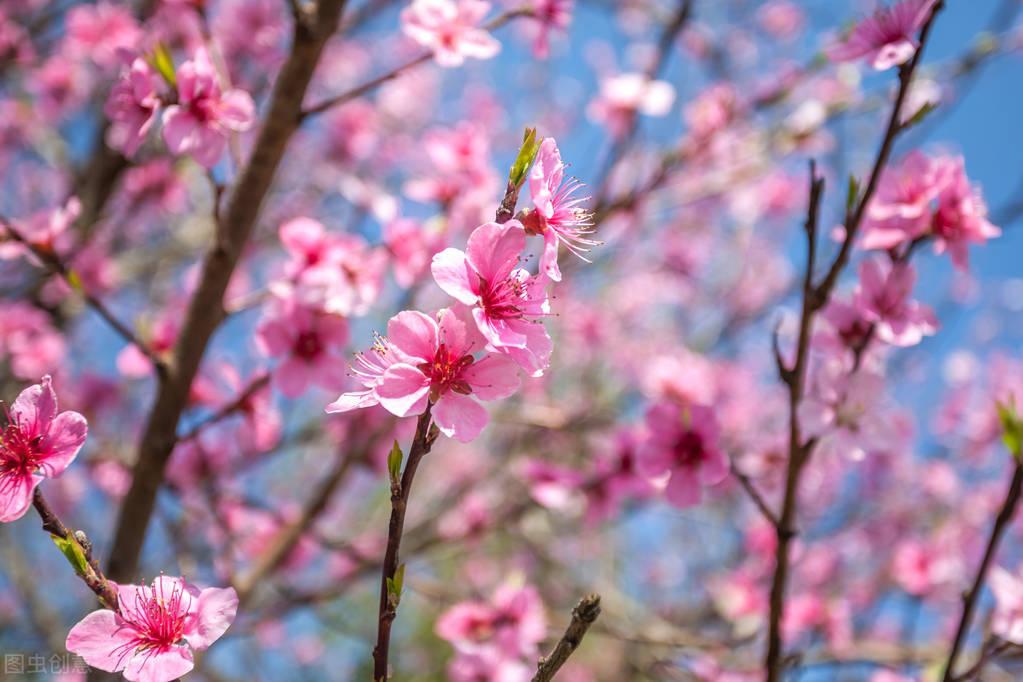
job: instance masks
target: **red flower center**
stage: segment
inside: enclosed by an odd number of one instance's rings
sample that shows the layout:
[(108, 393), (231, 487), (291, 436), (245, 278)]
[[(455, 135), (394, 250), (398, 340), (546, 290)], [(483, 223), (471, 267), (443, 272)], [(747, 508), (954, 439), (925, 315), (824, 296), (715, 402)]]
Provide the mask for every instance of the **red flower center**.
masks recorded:
[(475, 361), (471, 355), (459, 355), (449, 349), (445, 343), (440, 343), (432, 361), (420, 364), (418, 368), (431, 380), (431, 399), (434, 403), (442, 395), (449, 390), (469, 396), (472, 392), (471, 386), (462, 377), (463, 371)]
[(0, 438), (0, 496), (8, 493), (10, 488), (19, 484), (20, 480), (30, 476), (39, 469), (41, 456), (40, 447), (42, 436), (29, 437), (25, 432), (15, 421), (8, 424)]
[(683, 433), (676, 442), (674, 448), (673, 453), (678, 464), (685, 467), (691, 467), (701, 462), (705, 456), (705, 450), (703, 438), (700, 434), (692, 430)]
[(523, 317), (521, 306), (524, 296), (522, 281), (509, 277), (496, 283), (492, 283), (481, 277), (480, 282), (480, 292), (481, 306), (490, 319), (518, 319)]
[(323, 350), (323, 345), (317, 332), (307, 331), (299, 334), (296, 339), (293, 346), (293, 354), (307, 361), (312, 361), (319, 357)]
[(136, 654), (141, 654), (148, 657), (168, 650), (182, 641), (192, 597), (184, 591), (180, 585), (174, 585), (169, 594), (161, 581), (154, 584), (151, 590), (136, 590), (133, 603), (126, 603), (122, 597), (119, 607), (120, 615), (137, 630), (138, 635), (115, 650), (122, 658)]

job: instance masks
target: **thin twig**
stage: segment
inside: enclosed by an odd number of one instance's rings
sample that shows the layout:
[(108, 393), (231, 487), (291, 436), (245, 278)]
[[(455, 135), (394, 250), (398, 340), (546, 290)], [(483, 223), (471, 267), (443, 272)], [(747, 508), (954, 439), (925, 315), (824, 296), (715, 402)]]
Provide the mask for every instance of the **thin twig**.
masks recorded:
[(537, 672), (531, 682), (550, 682), (572, 654), (579, 646), (588, 630), (601, 613), (600, 600), (600, 595), (594, 593), (586, 596), (573, 609), (571, 622), (552, 652), (547, 656), (540, 659)]
[(86, 563), (83, 570), (77, 574), (102, 602), (105, 607), (116, 611), (118, 607), (118, 598), (116, 589), (107, 579), (99, 568), (98, 563), (93, 556), (92, 546), (83, 532), (74, 532), (67, 528), (43, 497), (41, 490), (37, 486), (33, 495), (33, 505), (42, 520), (42, 528), (51, 535), (73, 544), (80, 548)]
[(71, 289), (80, 292), (86, 303), (117, 333), (127, 342), (137, 347), (142, 354), (148, 359), (161, 379), (165, 379), (168, 371), (166, 362), (159, 356), (126, 324), (118, 319), (98, 297), (87, 292), (73, 273), (52, 250), (43, 248), (27, 239), (7, 218), (0, 216), (0, 224), (10, 237), (24, 246), (41, 262), (64, 280)]
[(779, 524), (777, 517), (771, 509), (748, 475), (738, 469), (733, 461), (730, 465), (732, 474), (740, 483), (758, 509), (771, 524), (776, 528)]
[[(340, 94), (313, 105), (301, 112), (300, 119), (302, 121), (362, 96), (368, 93), (387, 82), (396, 78), (416, 67), (433, 59), (433, 52), (426, 52), (400, 65), (381, 75)], [(534, 12), (529, 8), (519, 8), (502, 14), (484, 26), (487, 31), (493, 31), (519, 17), (532, 16)]]
[(971, 624), (988, 571), (996, 553), (1002, 536), (1015, 514), (1023, 489), (1023, 463), (1016, 459), (1013, 477), (1002, 505), (997, 515), (982, 558), (970, 590), (964, 597), (963, 610), (944, 668), (942, 682), (950, 682), (953, 678), (954, 667)]
[(400, 599), (400, 590), (391, 590), (400, 565), (399, 552), (408, 504), (415, 475), (422, 458), (429, 453), (439, 433), (432, 423), (431, 405), (418, 419), (416, 431), (400, 481), (392, 481), (391, 503), (392, 509), (388, 529), (388, 537), (382, 570), (378, 616), (378, 630), (376, 643), (373, 653), (375, 682), (385, 682), (388, 676), (389, 654), (391, 629)]

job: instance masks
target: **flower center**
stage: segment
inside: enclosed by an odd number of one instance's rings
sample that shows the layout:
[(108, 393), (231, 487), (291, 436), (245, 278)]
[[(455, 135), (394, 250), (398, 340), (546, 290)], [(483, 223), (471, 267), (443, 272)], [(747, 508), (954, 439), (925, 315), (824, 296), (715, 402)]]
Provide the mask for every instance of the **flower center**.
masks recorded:
[(704, 459), (705, 453), (703, 438), (700, 434), (693, 430), (689, 430), (682, 434), (676, 442), (673, 453), (678, 464), (684, 467), (691, 467), (697, 465)]
[(420, 364), (418, 368), (431, 380), (431, 388), (430, 397), (432, 402), (436, 402), (443, 394), (449, 390), (465, 395), (472, 394), (471, 386), (462, 377), (463, 371), (475, 361), (471, 355), (458, 355), (447, 347), (446, 343), (440, 343), (432, 361)]
[(294, 343), (293, 350), (295, 355), (307, 361), (312, 361), (319, 357), (323, 349), (323, 345), (317, 333), (308, 331), (299, 334)]
[(167, 650), (183, 640), (186, 622), (191, 603), (191, 596), (185, 593), (181, 585), (174, 585), (168, 594), (161, 581), (153, 584), (147, 595), (143, 589), (136, 590), (134, 602), (129, 604), (121, 600), (120, 613), (123, 618), (134, 626), (139, 635), (120, 647), (114, 651), (123, 657), (139, 653), (151, 656)]
[(524, 296), (523, 285), (520, 281), (510, 277), (496, 283), (492, 283), (481, 277), (480, 293), (481, 305), (489, 318), (494, 319), (519, 319), (523, 317), (521, 306)]
[(17, 484), (19, 480), (31, 475), (39, 469), (41, 435), (29, 438), (17, 423), (9, 423), (0, 437), (0, 495), (4, 494), (6, 488)]

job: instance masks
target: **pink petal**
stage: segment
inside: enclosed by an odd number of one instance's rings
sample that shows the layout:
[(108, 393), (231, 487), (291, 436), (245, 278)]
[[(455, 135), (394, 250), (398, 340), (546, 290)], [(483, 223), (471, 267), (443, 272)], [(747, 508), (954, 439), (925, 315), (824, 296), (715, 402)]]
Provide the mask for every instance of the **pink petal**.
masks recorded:
[(117, 672), (123, 670), (127, 660), (122, 650), (130, 650), (131, 643), (139, 634), (133, 627), (112, 611), (104, 609), (90, 613), (72, 628), (66, 639), (66, 647), (68, 651), (82, 657), (89, 666), (108, 672)]
[(37, 475), (19, 476), (12, 474), (0, 474), (0, 524), (14, 521), (25, 515), (31, 505), (34, 489), (43, 478)]
[(476, 228), (471, 234), (468, 240), (467, 251), (468, 259), (481, 277), (491, 282), (503, 281), (511, 272), (518, 262), (519, 257), (525, 246), (525, 233), (521, 224), (516, 220), (510, 220), (502, 225), (494, 222), (486, 223)]
[(387, 332), (388, 339), (400, 350), (411, 358), (424, 362), (432, 361), (437, 352), (438, 344), (438, 326), (436, 321), (427, 315), (418, 311), (403, 311), (392, 317), (388, 323)]
[(86, 420), (80, 413), (69, 411), (58, 415), (49, 427), (49, 432), (43, 439), (41, 443), (41, 449), (45, 455), (42, 461), (47, 476), (56, 476), (63, 472), (74, 459), (80, 450), (86, 439), (88, 429)]
[(312, 366), (301, 360), (289, 357), (278, 367), (273, 376), (274, 380), (282, 394), (289, 398), (296, 398), (302, 395), (310, 383), (315, 380), (315, 372)]
[(434, 420), (442, 433), (459, 441), (467, 443), (473, 440), (480, 434), (487, 423), (489, 418), (485, 409), (471, 397), (451, 392), (444, 394), (435, 406), (433, 412)]
[(185, 639), (196, 650), (206, 649), (226, 632), (235, 619), (239, 602), (236, 590), (230, 588), (208, 588), (202, 591), (198, 599), (197, 614), (197, 629), (191, 634), (186, 634)]
[(341, 413), (363, 408), (374, 406), (378, 404), (378, 400), (374, 390), (370, 389), (360, 392), (351, 392), (343, 394), (335, 401), (329, 404), (325, 409), (326, 413), (330, 414)]
[(481, 359), (464, 370), (462, 376), (470, 385), (475, 396), (482, 400), (494, 400), (506, 398), (515, 393), (521, 384), (517, 364), (510, 358), (493, 354), (488, 354)]
[(398, 363), (388, 368), (381, 377), (380, 382), (375, 389), (379, 402), (383, 407), (397, 416), (402, 417), (412, 414), (420, 414), (425, 410), (428, 400), (430, 388), (430, 380), (423, 372), (411, 365), (403, 363)]
[(701, 486), (698, 477), (695, 472), (687, 469), (677, 469), (672, 472), (665, 491), (668, 502), (678, 508), (685, 508), (697, 505), (701, 499)]
[(44, 376), (41, 383), (29, 387), (22, 391), (15, 400), (10, 409), (10, 414), (13, 420), (19, 424), (20, 428), (33, 436), (43, 435), (51, 422), (57, 414), (58, 406), (56, 395), (52, 388), (50, 376)]
[(467, 305), (474, 305), (478, 299), (478, 277), (469, 264), (465, 254), (457, 249), (449, 248), (434, 255), (431, 264), (431, 271), (436, 282), (441, 289), (457, 300)]
[(131, 682), (171, 682), (185, 675), (195, 667), (191, 651), (187, 646), (173, 646), (168, 650), (151, 655), (144, 653), (137, 653), (129, 659), (123, 673), (124, 677)]

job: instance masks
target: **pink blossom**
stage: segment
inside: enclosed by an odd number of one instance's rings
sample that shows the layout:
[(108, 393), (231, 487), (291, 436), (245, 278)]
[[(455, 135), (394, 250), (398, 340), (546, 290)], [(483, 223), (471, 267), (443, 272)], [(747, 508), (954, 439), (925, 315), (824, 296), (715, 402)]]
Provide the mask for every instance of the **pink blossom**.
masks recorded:
[(577, 498), (577, 494), (582, 484), (582, 478), (579, 472), (564, 466), (551, 463), (541, 459), (531, 458), (523, 462), (521, 468), (521, 475), (525, 478), (528, 485), (531, 497), (540, 505), (549, 509), (562, 510), (569, 509)]
[(110, 138), (113, 145), (127, 156), (133, 156), (143, 141), (156, 118), (161, 101), (157, 92), (158, 80), (148, 63), (143, 58), (136, 58), (132, 63), (129, 71), (116, 83), (111, 92), (104, 111), (112, 123)]
[(545, 59), (549, 56), (549, 47), (550, 33), (554, 30), (567, 30), (572, 17), (574, 0), (533, 0), (533, 16), (539, 24), (533, 48), (534, 55), (538, 58)]
[[(149, 350), (159, 356), (171, 352), (174, 348), (181, 325), (180, 316), (176, 311), (167, 311), (160, 315), (152, 326), (147, 342)], [(145, 353), (134, 344), (129, 344), (117, 355), (116, 364), (118, 371), (123, 375), (130, 378), (143, 378), (149, 376), (152, 370), (152, 363)]]
[(759, 7), (756, 14), (759, 24), (771, 35), (782, 40), (791, 40), (799, 34), (805, 25), (806, 19), (803, 11), (794, 3), (789, 0), (770, 0)]
[(664, 116), (670, 110), (675, 98), (675, 89), (669, 82), (657, 80), (651, 80), (641, 73), (625, 73), (607, 78), (601, 82), (598, 97), (589, 104), (588, 113), (592, 119), (608, 127), (613, 136), (619, 136), (627, 130), (637, 112), (649, 116)]
[(169, 682), (186, 674), (194, 667), (192, 652), (206, 649), (224, 634), (236, 617), (238, 598), (234, 588), (209, 588), (200, 590), (181, 579), (162, 576), (153, 581), (152, 586), (134, 585), (117, 586), (119, 602), (117, 611), (103, 609), (92, 612), (72, 628), (68, 635), (66, 644), (68, 651), (78, 654), (92, 667), (109, 672), (121, 672), (127, 680), (134, 682)]
[(739, 95), (734, 86), (728, 83), (719, 83), (708, 88), (702, 92), (689, 104), (685, 108), (683, 115), (689, 130), (690, 135), (699, 139), (707, 138), (718, 132), (725, 130), (732, 122), (740, 110), (740, 102)]
[(905, 347), (916, 345), (926, 336), (933, 335), (937, 329), (937, 321), (932, 311), (918, 302), (910, 299), (917, 274), (910, 264), (892, 264), (886, 259), (872, 258), (863, 261), (860, 267), (860, 285), (855, 297), (856, 303), (864, 313), (865, 319), (875, 325), (875, 330), (879, 339), (896, 346)]
[(882, 174), (877, 192), (867, 209), (864, 221), (862, 245), (864, 249), (890, 249), (925, 234), (930, 227), (932, 203), (942, 190), (947, 178), (947, 163), (945, 159), (933, 159), (914, 149), (897, 166), (886, 168)]
[(927, 237), (934, 238), (935, 253), (949, 252), (956, 267), (965, 271), (968, 267), (968, 243), (982, 243), (1000, 235), (1002, 231), (987, 220), (987, 207), (978, 189), (969, 183), (962, 157), (940, 157), (932, 159), (919, 152), (911, 152), (896, 168), (885, 170), (876, 196), (868, 208), (864, 222), (862, 246), (867, 249), (893, 249), (902, 244)]
[[(387, 341), (396, 351), (392, 357), (398, 361), (386, 367), (373, 387), (374, 399), (387, 410), (399, 417), (422, 414), (429, 404), (433, 405), (432, 415), (441, 432), (462, 442), (469, 442), (477, 437), (489, 420), (486, 411), (476, 400), (494, 400), (508, 397), (518, 389), (519, 379), (514, 364), (502, 355), (488, 354), (476, 360), (472, 354), (474, 342), (467, 324), (452, 311), (445, 309), (438, 312), (437, 320), (417, 311), (403, 311), (389, 320)], [(350, 394), (338, 400), (341, 405), (360, 398)]]
[(200, 47), (192, 60), (186, 62), (179, 67), (176, 74), (178, 97), (178, 103), (167, 107), (163, 115), (163, 135), (169, 149), (176, 155), (190, 154), (205, 168), (212, 168), (220, 159), (230, 133), (246, 130), (252, 125), (255, 107), (250, 94), (236, 88), (222, 93), (215, 70), (205, 49)]
[(888, 446), (892, 435), (891, 423), (882, 410), (881, 400), (884, 389), (884, 378), (864, 368), (850, 372), (845, 363), (837, 360), (828, 360), (815, 370), (810, 391), (800, 407), (799, 418), (805, 436), (820, 439), (819, 452), (841, 455), (857, 460), (863, 459), (867, 453)]
[(312, 383), (327, 389), (336, 389), (344, 383), (344, 361), (341, 353), (350, 336), (346, 318), (303, 305), (292, 299), (276, 300), (257, 328), (257, 343), (268, 356), (284, 358), (273, 372), (273, 380), (284, 395), (290, 398), (299, 397)]
[(529, 175), (529, 184), (534, 210), (524, 213), (522, 223), (527, 233), (543, 236), (545, 246), (539, 267), (552, 281), (561, 281), (561, 272), (557, 262), (559, 245), (564, 244), (567, 249), (584, 260), (583, 253), (599, 243), (586, 237), (592, 232), (592, 216), (580, 206), (589, 197), (572, 197), (582, 184), (574, 179), (564, 182), (564, 165), (555, 138), (546, 138), (541, 144), (533, 167)]
[(433, 51), (436, 63), (447, 68), (461, 66), (466, 58), (490, 59), (500, 51), (500, 43), (479, 25), (490, 9), (490, 3), (480, 0), (414, 0), (401, 13), (402, 31), (421, 45)]
[[(214, 31), (233, 67), (250, 60), (253, 66), (260, 70), (277, 67), (283, 55), (283, 47), (288, 34), (285, 7), (273, 0), (233, 0), (218, 4), (219, 11), (214, 21)], [(238, 68), (232, 68), (232, 74), (236, 74)]]
[(432, 258), (439, 250), (439, 235), (430, 231), (429, 227), (410, 219), (398, 218), (385, 223), (383, 230), (384, 242), (391, 255), (391, 263), (395, 279), (402, 288), (409, 288), (427, 271)]
[(965, 163), (961, 156), (951, 161), (950, 178), (938, 197), (938, 205), (932, 228), (935, 241), (935, 253), (942, 253), (948, 251), (955, 266), (961, 270), (968, 270), (968, 243), (983, 243), (989, 239), (1000, 236), (1001, 230), (987, 221), (987, 207), (979, 191), (970, 184), (965, 172)]
[(879, 8), (872, 16), (862, 20), (843, 41), (829, 46), (826, 51), (829, 58), (835, 62), (852, 61), (865, 57), (876, 70), (885, 70), (905, 63), (911, 59), (919, 46), (915, 35), (929, 17), (936, 0), (901, 0), (892, 6)]
[(630, 429), (623, 429), (614, 436), (612, 446), (608, 452), (598, 455), (584, 488), (587, 503), (586, 518), (591, 523), (612, 518), (623, 503), (631, 499), (644, 499), (650, 496), (654, 490), (653, 485), (638, 470), (637, 458), (638, 436)]
[(21, 518), (31, 505), (34, 490), (42, 480), (60, 475), (74, 460), (86, 439), (87, 425), (85, 418), (77, 412), (67, 411), (58, 413), (58, 401), (49, 376), (44, 376), (41, 382), (22, 391), (6, 413), (7, 424), (0, 437), (0, 522), (10, 522)]
[(470, 235), (466, 253), (451, 247), (435, 255), (432, 262), (432, 272), (435, 280), (444, 291), (465, 305), (472, 306), (472, 314), (477, 326), (487, 341), (489, 349), (507, 354), (534, 376), (541, 376), (548, 366), (553, 344), (540, 321), (549, 314), (549, 303), (546, 292), (546, 277), (530, 276), (526, 270), (516, 267), (526, 243), (523, 225), (514, 219), (504, 224), (487, 223), (479, 227)]
[(892, 565), (893, 578), (908, 593), (917, 596), (925, 596), (938, 587), (954, 582), (959, 576), (958, 563), (936, 547), (918, 540), (911, 539), (900, 542), (895, 550)]
[[(33, 247), (51, 253), (58, 252), (68, 245), (69, 229), (78, 218), (81, 212), (81, 203), (77, 197), (71, 196), (63, 206), (37, 212), (27, 219), (18, 221), (14, 224), (19, 234)], [(40, 262), (33, 252), (17, 241), (0, 242), (0, 260), (24, 256), (34, 263)], [(0, 225), (0, 237), (7, 231)]]
[(319, 307), (330, 313), (346, 316), (366, 314), (380, 293), (384, 271), (388, 262), (383, 249), (371, 248), (363, 238), (357, 235), (330, 232), (317, 220), (300, 216), (281, 225), (279, 235), (285, 249), (292, 257), (286, 268), (286, 275), (295, 282), (295, 286), (276, 284), (273, 288), (281, 297), (293, 297), (310, 307)]
[(991, 628), (993, 633), (1004, 640), (1018, 645), (1023, 644), (1023, 581), (1017, 577), (999, 566), (995, 566), (991, 570), (988, 578), (990, 587), (995, 596), (995, 610)]
[(34, 306), (17, 301), (13, 302), (0, 302), (0, 358), (5, 358), (9, 364), (13, 375), (19, 379), (28, 380), (57, 370), (66, 355), (66, 344), (62, 335), (54, 329), (47, 314)]
[(700, 503), (702, 497), (701, 488), (721, 483), (728, 475), (729, 467), (726, 456), (720, 448), (717, 421), (712, 410), (703, 406), (683, 406), (663, 400), (647, 409), (645, 424), (647, 431), (646, 440), (640, 445), (637, 455), (639, 470), (647, 476), (656, 477), (670, 473), (665, 493), (669, 503), (679, 508), (691, 507)]
[(66, 19), (66, 45), (69, 53), (78, 58), (88, 58), (101, 67), (107, 69), (115, 67), (121, 62), (121, 52), (136, 49), (142, 36), (142, 31), (129, 10), (106, 1), (91, 5), (78, 5), (68, 11)]
[(546, 636), (546, 620), (542, 601), (537, 591), (532, 586), (519, 586), (509, 581), (498, 588), (489, 601), (462, 602), (450, 608), (438, 619), (435, 629), (438, 636), (452, 644), (459, 656), (483, 656), (494, 660), (530, 658), (536, 654), (538, 645)]

